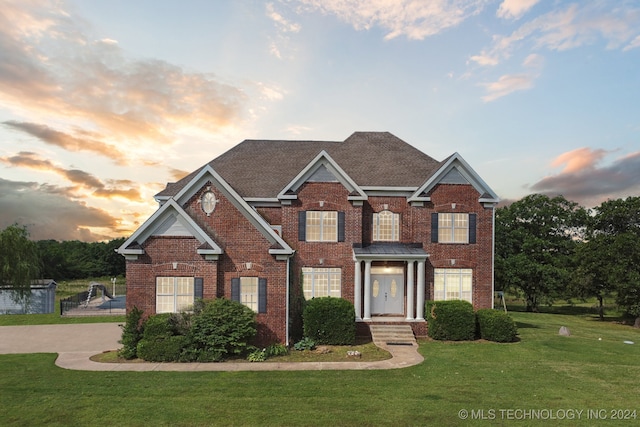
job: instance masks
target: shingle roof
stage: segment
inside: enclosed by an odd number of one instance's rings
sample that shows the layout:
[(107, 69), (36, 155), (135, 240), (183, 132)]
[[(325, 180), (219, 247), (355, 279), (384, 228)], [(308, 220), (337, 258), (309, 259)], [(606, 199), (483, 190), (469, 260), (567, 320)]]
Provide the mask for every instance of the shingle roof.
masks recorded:
[[(388, 132), (356, 132), (343, 142), (320, 141), (246, 140), (208, 163), (224, 179), (244, 198), (274, 198), (289, 183), (322, 151), (326, 151), (341, 168), (360, 186), (401, 187), (420, 187), (442, 164)], [(168, 184), (164, 190), (157, 194), (158, 197), (169, 197), (178, 193), (199, 172), (201, 168), (177, 182)]]

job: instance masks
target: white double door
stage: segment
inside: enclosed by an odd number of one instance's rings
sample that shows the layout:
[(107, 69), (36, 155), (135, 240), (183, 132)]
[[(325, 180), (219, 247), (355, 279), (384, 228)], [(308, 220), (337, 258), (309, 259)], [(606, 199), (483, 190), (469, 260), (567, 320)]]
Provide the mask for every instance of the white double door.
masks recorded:
[(372, 272), (371, 276), (372, 290), (371, 298), (372, 304), (372, 314), (385, 314), (389, 315), (391, 314), (400, 315), (404, 314), (404, 275), (401, 269), (393, 269), (393, 272)]

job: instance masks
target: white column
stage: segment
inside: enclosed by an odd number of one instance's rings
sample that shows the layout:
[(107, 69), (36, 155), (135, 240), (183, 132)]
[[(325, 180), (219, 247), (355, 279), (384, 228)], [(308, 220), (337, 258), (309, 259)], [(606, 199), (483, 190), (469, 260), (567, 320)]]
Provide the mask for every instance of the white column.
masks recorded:
[(371, 260), (365, 260), (364, 295), (364, 315), (363, 320), (371, 320)]
[(361, 320), (362, 307), (361, 292), (361, 261), (355, 261), (354, 272), (354, 296), (355, 318), (357, 320)]
[(417, 305), (416, 316), (416, 320), (424, 320), (425, 289), (425, 261), (418, 261), (417, 276), (417, 299), (416, 303)]
[(415, 307), (414, 298), (414, 261), (408, 261), (407, 266), (407, 289), (406, 312), (406, 321), (414, 320), (414, 305)]

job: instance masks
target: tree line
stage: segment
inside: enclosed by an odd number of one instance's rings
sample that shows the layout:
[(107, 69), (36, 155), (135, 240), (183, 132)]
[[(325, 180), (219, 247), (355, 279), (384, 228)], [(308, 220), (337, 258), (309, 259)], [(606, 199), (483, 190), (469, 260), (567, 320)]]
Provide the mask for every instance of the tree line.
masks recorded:
[(63, 241), (49, 240), (33, 241), (29, 239), (29, 234), (26, 227), (15, 224), (0, 231), (0, 286), (12, 287), (23, 294), (30, 289), (31, 281), (37, 279), (52, 279), (57, 281), (106, 276), (120, 276), (125, 274), (125, 262), (124, 257), (114, 251), (124, 242), (124, 238), (115, 239), (107, 242), (97, 242)]
[(587, 209), (561, 196), (551, 197), (534, 193), (508, 206), (496, 208), (495, 252), (496, 289), (517, 292), (524, 297), (528, 311), (538, 311), (539, 305), (551, 303), (556, 299), (581, 298), (595, 297), (599, 302), (599, 313), (602, 320), (605, 298), (614, 298), (618, 306), (637, 319), (636, 323), (640, 325), (640, 197), (630, 197), (623, 199), (609, 200), (592, 209)]

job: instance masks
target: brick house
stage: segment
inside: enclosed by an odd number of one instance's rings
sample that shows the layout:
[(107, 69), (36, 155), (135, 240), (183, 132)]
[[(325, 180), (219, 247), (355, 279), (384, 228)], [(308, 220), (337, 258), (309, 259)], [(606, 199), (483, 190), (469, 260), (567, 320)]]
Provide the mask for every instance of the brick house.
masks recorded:
[(359, 330), (366, 331), (370, 322), (410, 323), (416, 335), (425, 335), (424, 300), (466, 299), (479, 309), (493, 306), (493, 246), (494, 208), (499, 198), (457, 152), (439, 162), (387, 132), (356, 132), (343, 142), (246, 140), (157, 194), (159, 209), (117, 250), (127, 259), (127, 311), (136, 306), (148, 314), (179, 311), (191, 305), (195, 298), (224, 297), (242, 302), (257, 312), (259, 343), (288, 342), (298, 317), (296, 300), (324, 296), (342, 297), (354, 303)]

